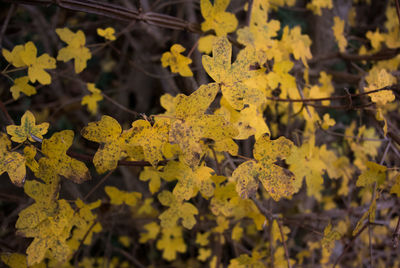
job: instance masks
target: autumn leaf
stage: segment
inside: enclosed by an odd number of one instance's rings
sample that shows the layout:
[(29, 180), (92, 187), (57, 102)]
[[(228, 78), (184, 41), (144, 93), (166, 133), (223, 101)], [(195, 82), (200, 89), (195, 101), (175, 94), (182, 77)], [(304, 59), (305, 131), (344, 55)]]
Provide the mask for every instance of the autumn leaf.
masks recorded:
[(149, 241), (150, 240), (155, 240), (160, 231), (160, 227), (156, 222), (152, 222), (143, 226), (143, 228), (148, 232), (146, 233), (140, 233), (139, 243), (145, 243)]
[(83, 128), (81, 132), (82, 136), (87, 139), (101, 144), (95, 155), (93, 159), (94, 164), (98, 173), (101, 174), (107, 171), (117, 169), (118, 162), (121, 157), (123, 152), (127, 150), (129, 140), (133, 133), (130, 130), (122, 132), (122, 128), (118, 122), (114, 118), (104, 115), (106, 116), (102, 116), (100, 121), (94, 122), (89, 123), (87, 127)]
[(118, 188), (111, 186), (105, 186), (104, 189), (110, 199), (110, 203), (114, 205), (121, 205), (125, 203), (126, 205), (131, 206), (135, 206), (142, 196), (142, 194), (138, 192), (128, 192), (120, 190)]
[(102, 37), (103, 37), (107, 40), (113, 41), (116, 40), (115, 33), (115, 29), (112, 27), (108, 27), (104, 29), (100, 28), (97, 28), (97, 34)]
[(36, 88), (29, 84), (28, 85), (29, 80), (29, 78), (28, 76), (25, 76), (15, 79), (14, 84), (10, 89), (13, 99), (16, 100), (20, 97), (20, 94), (21, 92), (28, 96), (34, 95), (37, 93)]
[(334, 24), (332, 27), (333, 32), (336, 40), (338, 44), (340, 52), (345, 52), (345, 51), (347, 44), (347, 40), (344, 35), (344, 33), (345, 21), (340, 19), (339, 17), (335, 16), (334, 19)]
[(308, 68), (307, 60), (313, 58), (311, 53), (310, 48), (312, 42), (308, 35), (301, 34), (301, 26), (296, 26), (290, 29), (289, 29), (288, 25), (284, 27), (280, 45), (285, 48), (288, 52), (292, 53), (296, 60), (301, 60), (306, 67)]
[(85, 164), (82, 162), (72, 158), (67, 155), (67, 151), (73, 142), (74, 134), (72, 130), (65, 130), (60, 132), (54, 133), (50, 139), (44, 139), (42, 145), (42, 153), (46, 156), (39, 160), (39, 166), (43, 162), (47, 163), (52, 169), (47, 172), (55, 172), (60, 175), (77, 183), (82, 183), (82, 182), (91, 178), (89, 171)]
[(172, 228), (176, 225), (178, 220), (182, 218), (182, 225), (188, 229), (192, 229), (196, 222), (194, 215), (198, 214), (197, 208), (190, 203), (177, 200), (171, 192), (165, 190), (158, 194), (158, 198), (160, 202), (163, 206), (167, 206), (170, 207), (159, 215), (159, 219), (161, 220), (161, 228)]
[(362, 172), (358, 178), (356, 184), (356, 186), (362, 186), (364, 187), (369, 186), (376, 182), (378, 186), (382, 185), (385, 181), (386, 177), (386, 172), (387, 168), (386, 167), (376, 163), (369, 161), (366, 163), (367, 169)]
[(154, 194), (155, 193), (158, 191), (161, 185), (161, 172), (156, 169), (157, 168), (151, 167), (144, 167), (143, 171), (140, 173), (139, 178), (142, 181), (149, 181), (149, 189), (150, 193)]
[[(367, 92), (383, 88), (392, 85), (396, 83), (396, 78), (392, 74), (388, 73), (385, 69), (381, 69), (377, 67), (373, 67), (369, 72), (368, 76), (366, 78), (367, 84), (368, 82), (368, 87), (363, 88)], [(383, 90), (381, 91), (370, 94), (371, 100), (379, 105), (384, 105), (389, 102), (395, 101), (395, 96), (391, 90)]]
[(157, 241), (156, 245), (157, 249), (162, 250), (163, 250), (163, 258), (170, 261), (176, 259), (176, 254), (179, 253), (177, 252), (182, 253), (186, 252), (187, 247), (183, 239), (182, 228), (179, 226), (174, 226), (170, 228), (163, 228), (161, 232), (162, 233), (162, 237)]
[(213, 46), (213, 56), (203, 55), (202, 60), (203, 67), (213, 80), (219, 84), (224, 97), (233, 108), (239, 110), (243, 109), (245, 104), (254, 105), (258, 106), (263, 103), (265, 99), (262, 91), (257, 89), (248, 87), (244, 82), (257, 74), (255, 70), (250, 70), (250, 65), (256, 61), (250, 50), (245, 48), (238, 53), (235, 63), (231, 64), (232, 46), (226, 37), (221, 37), (216, 39)]
[(209, 30), (214, 30), (217, 36), (223, 36), (235, 30), (238, 24), (238, 22), (234, 14), (225, 11), (230, 1), (228, 0), (214, 0), (213, 3), (208, 0), (201, 0), (200, 3), (201, 13), (205, 21), (201, 24), (201, 28), (203, 32), (207, 32)]
[(199, 164), (200, 160), (206, 149), (205, 147), (200, 144), (200, 140), (206, 138), (214, 140), (215, 142), (222, 141), (233, 144), (237, 152), (237, 146), (232, 139), (237, 133), (236, 129), (220, 115), (212, 115), (204, 114), (209, 106), (215, 98), (219, 88), (217, 84), (214, 83), (206, 85), (202, 85), (194, 92), (189, 97), (182, 94), (176, 95), (174, 114), (175, 118), (172, 120), (169, 135), (169, 142), (179, 144), (183, 155), (183, 161), (192, 168)]
[[(35, 82), (37, 81), (43, 85), (47, 85), (51, 83), (51, 76), (44, 69), (56, 69), (56, 60), (45, 53), (38, 57), (37, 56), (37, 49), (33, 42), (29, 41), (24, 45), (15, 46), (11, 53), (7, 49), (3, 49), (3, 54), (7, 61), (12, 64), (16, 67), (28, 67), (28, 76), (31, 82)], [(24, 89), (28, 91), (28, 87), (25, 84)], [(23, 85), (22, 81), (19, 81), (20, 85)], [(31, 87), (29, 91), (32, 91)]]
[(11, 125), (7, 126), (7, 133), (11, 136), (11, 140), (15, 142), (22, 143), (27, 139), (32, 142), (34, 142), (38, 139), (42, 140), (44, 134), (46, 134), (50, 123), (43, 123), (36, 126), (36, 121), (34, 115), (30, 111), (26, 111), (22, 117), (20, 126), (15, 125)]
[(180, 54), (184, 51), (186, 51), (184, 47), (178, 44), (174, 44), (171, 48), (171, 52), (164, 52), (161, 58), (162, 65), (164, 68), (170, 66), (171, 70), (171, 72), (175, 73), (179, 73), (180, 75), (185, 77), (189, 77), (193, 76), (193, 74), (188, 65), (191, 64), (192, 60), (191, 59)]
[(100, 89), (97, 89), (93, 83), (87, 83), (87, 88), (92, 94), (84, 96), (81, 101), (81, 105), (87, 105), (87, 107), (91, 114), (94, 115), (97, 113), (98, 109), (98, 102), (104, 99)]
[(57, 34), (61, 40), (68, 44), (68, 46), (60, 49), (58, 53), (57, 60), (66, 62), (74, 58), (74, 65), (76, 73), (80, 73), (86, 68), (87, 62), (92, 56), (90, 51), (85, 45), (86, 41), (85, 34), (79, 29), (75, 34), (67, 28), (59, 28), (55, 30)]
[(322, 16), (322, 8), (332, 9), (333, 7), (332, 0), (312, 0), (311, 2), (307, 4), (306, 8), (310, 10), (316, 15)]
[(163, 147), (168, 141), (168, 134), (170, 125), (169, 122), (170, 120), (162, 118), (157, 118), (153, 126), (149, 122), (145, 120), (137, 120), (132, 123), (132, 128), (135, 133), (130, 140), (129, 144), (135, 146), (141, 146), (143, 150), (145, 159), (147, 161), (154, 167), (156, 166), (158, 162), (163, 160), (162, 151)]
[(36, 147), (35, 147), (31, 145), (24, 147), (24, 154), (26, 161), (26, 166), (27, 166), (34, 172), (38, 172), (39, 170), (39, 165), (35, 158), (36, 154)]
[(7, 172), (9, 176), (11, 181), (16, 185), (21, 187), (25, 179), (26, 172), (25, 163), (25, 158), (19, 153), (14, 151), (14, 152), (10, 151), (11, 147), (11, 142), (8, 137), (5, 133), (0, 132), (0, 175), (5, 172)]
[(254, 157), (258, 162), (251, 160), (245, 162), (238, 166), (232, 174), (232, 179), (237, 182), (236, 190), (242, 198), (248, 198), (255, 195), (256, 191), (258, 188), (258, 180), (260, 180), (264, 187), (275, 201), (280, 201), (278, 200), (283, 197), (290, 198), (298, 189), (295, 188), (296, 179), (292, 173), (285, 169), (275, 164), (275, 161), (279, 159), (283, 160), (290, 155), (293, 144), (291, 141), (283, 137), (281, 137), (276, 140), (269, 140), (269, 136), (264, 136), (257, 139), (253, 152)]

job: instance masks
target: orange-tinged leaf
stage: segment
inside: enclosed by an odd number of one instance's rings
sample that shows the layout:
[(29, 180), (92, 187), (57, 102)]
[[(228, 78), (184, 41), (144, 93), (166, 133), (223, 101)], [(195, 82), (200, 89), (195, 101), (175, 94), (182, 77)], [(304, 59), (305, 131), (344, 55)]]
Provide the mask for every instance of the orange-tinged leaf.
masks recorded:
[(74, 135), (73, 131), (69, 130), (63, 130), (65, 131), (58, 132), (52, 135), (51, 139), (44, 139), (42, 145), (42, 152), (46, 157), (39, 159), (39, 165), (42, 161), (48, 163), (53, 168), (48, 172), (55, 172), (60, 175), (77, 183), (82, 183), (82, 182), (91, 178), (90, 174), (86, 165), (82, 162), (72, 158), (67, 155), (67, 151), (72, 144)]
[(25, 163), (25, 157), (20, 154), (21, 153), (15, 152), (10, 152), (11, 146), (11, 142), (8, 137), (5, 133), (0, 132), (0, 175), (5, 172), (7, 172), (11, 180), (14, 184), (18, 186), (22, 186), (25, 179), (26, 172)]
[(34, 115), (30, 111), (26, 111), (22, 117), (20, 126), (12, 125), (7, 126), (7, 133), (12, 136), (11, 140), (15, 142), (22, 143), (27, 139), (32, 142), (38, 141), (33, 138), (43, 139), (43, 135), (46, 134), (50, 123), (43, 123), (36, 126), (36, 121)]
[(86, 68), (87, 62), (92, 56), (90, 51), (85, 45), (86, 40), (85, 35), (80, 29), (75, 34), (67, 28), (59, 28), (55, 30), (57, 34), (61, 40), (68, 44), (68, 46), (63, 48), (59, 50), (58, 54), (57, 59), (58, 60), (66, 62), (74, 58), (75, 73), (80, 73)]

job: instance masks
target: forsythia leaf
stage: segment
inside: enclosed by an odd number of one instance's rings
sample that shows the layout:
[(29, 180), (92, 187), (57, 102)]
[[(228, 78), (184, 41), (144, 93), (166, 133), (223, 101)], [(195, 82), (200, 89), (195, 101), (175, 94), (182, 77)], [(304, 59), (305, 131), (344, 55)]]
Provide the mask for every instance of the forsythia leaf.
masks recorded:
[(264, 187), (275, 201), (277, 201), (283, 197), (289, 198), (298, 190), (295, 186), (295, 178), (291, 172), (273, 163), (278, 159), (282, 160), (290, 155), (293, 144), (291, 141), (283, 137), (281, 137), (276, 140), (269, 140), (269, 136), (264, 136), (257, 139), (253, 152), (254, 158), (260, 162), (256, 162), (251, 160), (242, 164), (233, 172), (232, 177), (237, 183), (236, 189), (239, 195), (243, 198), (254, 196), (258, 187), (258, 180), (260, 180)]
[(88, 90), (93, 94), (87, 95), (86, 95), (82, 98), (81, 105), (87, 105), (88, 110), (90, 111), (92, 115), (95, 115), (97, 113), (98, 109), (98, 102), (104, 99), (100, 89), (97, 89), (93, 83), (87, 83), (87, 86)]
[(179, 219), (182, 219), (182, 224), (185, 228), (190, 229), (195, 225), (196, 221), (194, 215), (198, 214), (197, 208), (190, 203), (186, 202), (178, 201), (172, 193), (168, 191), (164, 190), (157, 196), (161, 204), (170, 208), (160, 214), (159, 218), (161, 221), (161, 227), (168, 229), (174, 227)]
[(115, 187), (111, 186), (107, 186), (103, 188), (107, 194), (110, 198), (110, 203), (114, 205), (121, 205), (124, 203), (129, 206), (134, 206), (136, 205), (138, 200), (142, 198), (142, 194), (138, 192), (130, 192), (122, 191)]
[(37, 93), (36, 88), (29, 84), (28, 85), (29, 79), (29, 77), (28, 76), (25, 76), (15, 79), (14, 84), (10, 89), (13, 99), (16, 100), (19, 98), (20, 94), (20, 92), (22, 92), (26, 95), (29, 96), (33, 95)]
[(107, 27), (106, 29), (97, 28), (97, 34), (102, 37), (103, 37), (107, 40), (113, 41), (116, 40), (115, 33), (115, 29), (111, 27)]
[(86, 40), (85, 35), (80, 29), (75, 34), (67, 28), (59, 28), (55, 30), (57, 34), (61, 40), (68, 44), (68, 46), (63, 48), (59, 50), (58, 54), (57, 59), (58, 60), (66, 62), (74, 58), (75, 73), (80, 73), (86, 68), (87, 62), (92, 56), (90, 51), (85, 45)]
[[(210, 3), (210, 0), (201, 0), (200, 3), (201, 13), (205, 21), (201, 25), (202, 31), (205, 32), (209, 30), (215, 30), (216, 36), (223, 36), (235, 30), (238, 24), (238, 22), (234, 14), (225, 11), (225, 10), (229, 4), (230, 0), (215, 0)], [(212, 2), (215, 4), (213, 6)]]
[(38, 163), (44, 162), (48, 163), (53, 169), (48, 172), (55, 172), (60, 175), (77, 183), (82, 183), (82, 182), (91, 178), (89, 171), (85, 164), (82, 162), (72, 158), (67, 155), (67, 151), (73, 142), (74, 132), (71, 130), (63, 130), (65, 131), (58, 132), (52, 135), (51, 139), (44, 139), (42, 145), (42, 152), (46, 157), (40, 159)]
[(174, 44), (171, 48), (171, 52), (167, 52), (163, 53), (161, 60), (162, 64), (163, 67), (167, 67), (170, 66), (171, 70), (171, 72), (175, 73), (179, 73), (182, 76), (189, 77), (193, 76), (193, 74), (188, 65), (191, 64), (192, 60), (191, 59), (180, 54), (184, 51), (186, 51), (184, 47), (178, 44)]
[(36, 121), (34, 115), (30, 111), (26, 111), (22, 117), (20, 126), (12, 125), (7, 126), (7, 133), (12, 136), (11, 140), (15, 142), (22, 143), (27, 139), (32, 142), (36, 141), (32, 136), (36, 137), (39, 139), (43, 139), (43, 135), (46, 134), (50, 123), (43, 123), (38, 125), (34, 125)]
[(22, 186), (25, 178), (26, 172), (25, 163), (25, 159), (22, 155), (17, 152), (13, 152), (9, 151), (11, 148), (11, 142), (8, 137), (5, 133), (0, 132), (0, 175), (5, 172), (7, 172), (11, 180), (14, 184), (18, 186)]
[(345, 37), (344, 36), (344, 32), (345, 22), (338, 17), (336, 15), (334, 18), (334, 24), (332, 28), (334, 35), (339, 47), (340, 52), (345, 52), (346, 47), (347, 45), (347, 41)]

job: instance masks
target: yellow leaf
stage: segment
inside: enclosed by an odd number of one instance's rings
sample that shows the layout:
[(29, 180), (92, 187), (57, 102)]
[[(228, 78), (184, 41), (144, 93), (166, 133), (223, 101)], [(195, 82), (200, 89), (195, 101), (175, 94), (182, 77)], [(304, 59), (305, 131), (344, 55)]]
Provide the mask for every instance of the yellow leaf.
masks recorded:
[(110, 203), (114, 205), (121, 205), (125, 203), (127, 205), (132, 207), (137, 205), (138, 200), (140, 200), (142, 196), (142, 194), (138, 192), (128, 192), (120, 190), (118, 188), (111, 186), (105, 186), (104, 189), (110, 199)]
[(162, 64), (163, 67), (167, 67), (170, 66), (171, 70), (171, 72), (175, 73), (179, 73), (180, 75), (185, 77), (189, 77), (193, 76), (193, 74), (188, 65), (191, 64), (192, 60), (191, 59), (180, 54), (181, 53), (186, 50), (185, 49), (185, 48), (178, 44), (174, 44), (171, 48), (171, 52), (167, 52), (163, 53), (161, 60)]
[(88, 61), (92, 56), (90, 51), (85, 45), (86, 40), (85, 35), (80, 29), (75, 34), (67, 28), (59, 28), (55, 30), (57, 34), (61, 40), (68, 44), (68, 46), (63, 48), (59, 50), (58, 54), (57, 59), (58, 60), (66, 62), (74, 58), (75, 73), (79, 73), (85, 69)]
[(385, 40), (385, 39), (384, 35), (379, 32), (379, 28), (378, 30), (377, 28), (375, 32), (369, 31), (367, 32), (366, 37), (370, 40), (372, 48), (376, 51), (379, 51), (381, 47), (381, 42), (384, 42)]
[(257, 74), (257, 71), (250, 69), (250, 65), (256, 61), (255, 57), (250, 49), (245, 48), (238, 53), (235, 63), (231, 64), (232, 45), (231, 45), (226, 37), (221, 37), (216, 39), (213, 46), (213, 56), (203, 55), (202, 60), (203, 67), (213, 80), (217, 82), (221, 88), (222, 93), (224, 97), (234, 109), (241, 110), (245, 104), (254, 105), (258, 106), (265, 102), (265, 97), (262, 91), (248, 86), (245, 81), (253, 77)]
[(103, 37), (107, 40), (113, 41), (116, 40), (115, 33), (115, 29), (112, 27), (108, 27), (105, 29), (97, 28), (97, 34), (102, 37)]
[(87, 83), (87, 86), (88, 90), (93, 94), (87, 95), (86, 95), (82, 98), (81, 105), (86, 105), (88, 106), (88, 110), (90, 111), (92, 115), (95, 115), (97, 113), (98, 109), (98, 102), (102, 100), (103, 100), (103, 96), (101, 92), (101, 90), (97, 89), (93, 83)]
[(327, 112), (323, 117), (323, 121), (321, 125), (322, 129), (326, 130), (330, 127), (335, 125), (335, 123), (336, 123), (334, 119), (330, 118), (329, 114)]
[(7, 172), (11, 180), (14, 184), (21, 187), (25, 179), (26, 172), (25, 163), (25, 159), (22, 155), (17, 152), (10, 152), (11, 146), (11, 142), (8, 137), (5, 133), (0, 132), (0, 175), (5, 172)]
[(377, 183), (377, 186), (379, 186), (385, 182), (386, 176), (386, 172), (387, 168), (386, 167), (373, 162), (368, 161), (366, 164), (368, 170), (364, 170), (358, 178), (356, 184), (356, 186), (362, 186), (364, 187), (369, 186), (375, 182)]
[(228, 0), (214, 0), (213, 4), (208, 0), (201, 0), (200, 3), (201, 13), (205, 21), (201, 25), (202, 31), (205, 32), (209, 30), (214, 30), (217, 36), (223, 36), (231, 32), (235, 31), (238, 24), (238, 22), (234, 14), (225, 11), (230, 1)]
[(168, 141), (169, 121), (171, 121), (167, 119), (161, 118), (156, 120), (155, 124), (152, 126), (148, 121), (144, 120), (138, 120), (133, 122), (132, 125), (133, 130), (135, 133), (130, 141), (130, 145), (141, 146), (144, 152), (145, 160), (149, 162), (154, 168), (159, 161), (163, 160), (162, 154), (162, 150), (164, 146)]
[[(366, 78), (367, 84), (368, 82), (368, 87), (364, 88), (365, 91), (371, 91), (383, 88), (387, 86), (390, 86), (396, 83), (396, 78), (384, 69), (376, 68), (378, 67), (373, 67), (369, 72), (368, 76)], [(371, 100), (379, 105), (384, 105), (389, 102), (395, 101), (395, 96), (391, 90), (383, 90), (378, 92), (370, 94)]]
[(172, 193), (165, 190), (159, 194), (158, 193), (158, 198), (161, 204), (169, 207), (167, 210), (160, 214), (159, 218), (161, 221), (161, 227), (168, 229), (174, 227), (179, 219), (182, 219), (182, 224), (185, 228), (190, 229), (195, 225), (196, 221), (194, 215), (198, 214), (197, 208), (190, 203), (186, 202), (178, 201)]
[(149, 181), (149, 187), (150, 193), (154, 194), (155, 193), (159, 190), (161, 183), (161, 176), (160, 172), (156, 169), (152, 167), (145, 167), (143, 171), (140, 173), (139, 178), (140, 180), (145, 181)]
[(198, 45), (198, 50), (201, 52), (206, 54), (210, 54), (212, 51), (212, 47), (216, 37), (215, 35), (207, 35), (199, 38)]
[(93, 122), (89, 123), (87, 127), (83, 128), (81, 132), (82, 136), (87, 139), (101, 144), (94, 157), (93, 162), (96, 168), (97, 172), (101, 174), (109, 170), (112, 170), (116, 168), (120, 159), (123, 148), (124, 140), (121, 136), (122, 132), (122, 129), (120, 125), (116, 120), (109, 116), (102, 116), (101, 121)]
[(20, 126), (12, 125), (7, 126), (7, 133), (12, 136), (11, 140), (15, 142), (22, 143), (27, 139), (32, 142), (34, 142), (38, 139), (42, 140), (44, 134), (46, 134), (50, 123), (44, 123), (37, 125), (35, 123), (36, 121), (34, 115), (30, 111), (26, 111), (22, 117)]
[(304, 65), (308, 68), (307, 60), (313, 58), (310, 50), (311, 43), (311, 39), (306, 35), (301, 35), (301, 26), (296, 26), (289, 30), (289, 26), (285, 26), (282, 37), (281, 43), (287, 50), (287, 51), (291, 52), (296, 60), (301, 59)]
[(197, 258), (199, 260), (204, 262), (205, 261), (210, 257), (212, 253), (211, 249), (201, 248), (199, 250), (199, 254)]
[(84, 163), (70, 157), (66, 154), (68, 149), (72, 145), (73, 141), (74, 134), (72, 130), (65, 130), (60, 132), (54, 133), (50, 139), (44, 139), (42, 145), (42, 152), (46, 157), (41, 158), (39, 161), (39, 166), (41, 162), (48, 163), (51, 167), (53, 169), (48, 172), (55, 172), (60, 175), (77, 183), (82, 183), (82, 182), (91, 178), (90, 174), (88, 169)]
[(306, 8), (310, 10), (316, 15), (322, 16), (322, 8), (332, 9), (333, 7), (332, 0), (312, 0), (311, 2), (307, 4)]
[(344, 32), (345, 22), (342, 20), (337, 16), (335, 16), (334, 19), (334, 24), (332, 27), (333, 32), (336, 40), (338, 44), (340, 52), (345, 52), (345, 51), (347, 44), (347, 40), (344, 35)]
[(39, 165), (37, 161), (35, 160), (36, 152), (36, 147), (35, 147), (31, 145), (24, 147), (24, 154), (26, 161), (26, 165), (34, 172), (38, 172), (39, 170)]
[(44, 69), (56, 69), (56, 60), (47, 54), (43, 54), (37, 58), (37, 51), (36, 47), (33, 42), (29, 42), (24, 45), (24, 50), (20, 52), (20, 56), (22, 60), (28, 68), (28, 74), (30, 81), (34, 83), (37, 79), (40, 84), (46, 85), (51, 83), (51, 77)]
[(143, 228), (148, 232), (146, 233), (140, 233), (140, 236), (139, 243), (146, 243), (150, 240), (155, 240), (160, 231), (160, 227), (159, 226), (156, 222), (152, 222), (143, 226)]
[(237, 223), (232, 230), (232, 239), (235, 241), (239, 242), (241, 239), (243, 235), (243, 229), (240, 225), (240, 223)]
[(26, 65), (22, 59), (20, 55), (21, 52), (24, 51), (24, 45), (16, 45), (11, 52), (6, 49), (2, 48), (2, 53), (6, 60), (11, 64), (18, 68), (23, 67), (27, 66)]
[(162, 238), (157, 241), (156, 245), (157, 249), (162, 250), (163, 250), (163, 258), (169, 261), (176, 259), (176, 256), (177, 252), (183, 253), (186, 252), (187, 248), (182, 236), (182, 228), (178, 226), (174, 226), (170, 228), (163, 228), (161, 234), (162, 232)]
[(211, 233), (209, 232), (202, 233), (198, 232), (196, 235), (196, 244), (200, 245), (201, 246), (207, 246), (210, 242), (209, 237)]
[[(3, 253), (1, 254), (0, 255), (1, 261), (2, 261), (8, 266), (11, 268), (28, 268), (27, 263), (27, 256), (23, 254), (17, 253)], [(45, 262), (41, 262), (41, 263), (31, 266), (28, 267), (30, 268), (45, 268), (47, 267)]]
[(33, 95), (37, 93), (36, 88), (29, 84), (28, 85), (29, 79), (29, 77), (28, 76), (25, 76), (15, 79), (14, 84), (10, 89), (11, 92), (14, 100), (16, 100), (19, 98), (20, 94), (20, 92), (22, 92), (26, 95), (29, 96)]
[(281, 137), (276, 140), (269, 140), (269, 136), (264, 136), (257, 139), (253, 152), (254, 157), (258, 162), (251, 160), (240, 165), (232, 174), (232, 179), (237, 182), (236, 189), (239, 195), (243, 198), (254, 196), (258, 187), (258, 180), (260, 180), (264, 187), (275, 201), (277, 201), (283, 197), (289, 198), (298, 190), (296, 186), (296, 180), (292, 173), (285, 169), (273, 163), (278, 159), (283, 160), (291, 154), (293, 143), (289, 140), (283, 137)]

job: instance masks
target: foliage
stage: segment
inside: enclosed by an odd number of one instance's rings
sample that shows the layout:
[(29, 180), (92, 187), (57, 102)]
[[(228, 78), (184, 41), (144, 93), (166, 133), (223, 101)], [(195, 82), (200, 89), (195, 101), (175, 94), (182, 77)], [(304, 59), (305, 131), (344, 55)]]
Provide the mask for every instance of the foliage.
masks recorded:
[[(44, 17), (46, 7), (32, 9), (12, 3), (0, 34), (2, 42), (1, 77), (6, 81), (0, 91), (0, 173), (4, 187), (0, 192), (0, 217), (5, 219), (0, 233), (1, 261), (11, 267), (128, 267), (132, 266), (215, 267), (323, 267), (400, 266), (400, 258), (396, 248), (400, 234), (398, 210), (400, 192), (398, 116), (400, 50), (399, 33), (400, 8), (393, 2), (354, 1), (343, 7), (334, 6), (333, 1), (257, 0), (251, 1), (201, 0), (199, 9), (192, 3), (184, 3), (181, 7), (170, 1), (155, 1), (151, 11), (145, 12), (148, 6), (129, 12), (116, 4), (91, 1), (86, 3), (55, 1), (61, 8), (94, 13), (89, 15), (58, 10), (57, 19)], [(39, 26), (11, 35), (14, 25), (33, 13), (43, 16)], [(375, 11), (373, 7), (381, 7), (380, 18), (367, 27), (363, 19), (365, 10)], [(128, 25), (110, 23), (104, 16), (136, 21)], [(298, 19), (296, 13), (309, 15), (311, 21), (324, 21), (319, 25)], [(179, 18), (184, 15), (193, 19), (202, 17), (202, 21), (191, 23)], [(39, 1), (15, 1), (30, 4)]]

